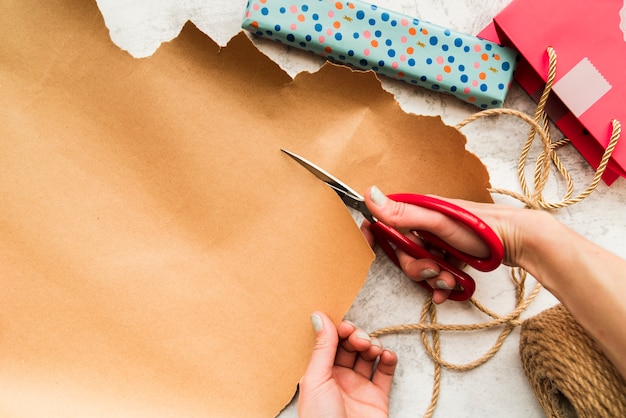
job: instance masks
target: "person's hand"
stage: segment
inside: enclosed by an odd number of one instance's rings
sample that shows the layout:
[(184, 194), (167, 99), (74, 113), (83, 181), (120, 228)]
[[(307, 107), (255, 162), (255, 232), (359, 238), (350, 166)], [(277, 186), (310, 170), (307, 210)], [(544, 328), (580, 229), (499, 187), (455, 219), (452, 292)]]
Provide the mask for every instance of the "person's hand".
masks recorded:
[(299, 385), (298, 409), (300, 418), (327, 417), (337, 418), (344, 417), (388, 417), (389, 396), (397, 362), (396, 354), (383, 348), (378, 339), (370, 338), (367, 333), (348, 322), (342, 322), (337, 328), (325, 314), (316, 311), (311, 317), (316, 333), (315, 346), (307, 369)]
[[(622, 321), (626, 316), (626, 305), (623, 296), (626, 292), (626, 261), (589, 240), (561, 223), (546, 211), (522, 209), (504, 205), (471, 202), (462, 200), (445, 199), (473, 213), (489, 225), (502, 241), (505, 251), (504, 264), (523, 268), (566, 306), (580, 325), (598, 342), (602, 350), (626, 378), (626, 332)], [(375, 186), (366, 191), (365, 197), (367, 206), (376, 218), (392, 228), (410, 230), (427, 230), (462, 251), (480, 257), (486, 256), (486, 248), (472, 232), (438, 212), (415, 206), (396, 202), (388, 198)], [(448, 289), (456, 284), (451, 276), (441, 271), (434, 262), (426, 259), (416, 259), (397, 251), (402, 271), (414, 281), (426, 280), (434, 288), (433, 299), (437, 304), (445, 301), (450, 293)], [(371, 245), (375, 244), (367, 220), (361, 228)], [(410, 238), (419, 243), (419, 238), (409, 233)]]
[[(366, 204), (374, 216), (387, 225), (397, 229), (414, 230), (425, 230), (435, 234), (451, 245), (465, 252), (478, 257), (488, 257), (488, 249), (478, 236), (470, 230), (439, 212), (416, 206), (394, 201), (388, 198), (376, 187), (370, 187), (365, 196)], [(445, 199), (472, 212), (488, 224), (496, 233), (503, 242), (505, 250), (505, 264), (518, 266), (524, 259), (524, 240), (529, 233), (528, 225), (537, 226), (545, 215), (541, 212), (525, 210), (506, 206), (449, 199)], [(456, 284), (454, 277), (446, 271), (442, 271), (436, 263), (429, 259), (416, 259), (397, 249), (401, 268), (408, 277), (415, 281), (425, 280), (434, 290), (433, 299), (435, 303), (441, 303), (445, 301)], [(369, 228), (369, 222), (364, 221), (361, 230), (372, 246), (374, 244), (374, 238)], [(406, 236), (419, 245), (426, 245), (414, 234), (409, 232)], [(446, 258), (452, 265), (463, 266), (458, 260)]]

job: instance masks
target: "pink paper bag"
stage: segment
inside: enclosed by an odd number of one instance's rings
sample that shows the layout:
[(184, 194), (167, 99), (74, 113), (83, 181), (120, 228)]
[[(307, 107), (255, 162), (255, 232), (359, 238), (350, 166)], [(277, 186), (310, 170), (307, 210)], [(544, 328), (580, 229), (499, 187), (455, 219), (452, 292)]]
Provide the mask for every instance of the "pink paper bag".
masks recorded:
[[(612, 133), (612, 118), (626, 124), (626, 77), (624, 71), (626, 67), (626, 10), (623, 0), (603, 0), (592, 2), (585, 0), (515, 0), (495, 17), (492, 25), (481, 32), (479, 36), (517, 49), (522, 57), (515, 74), (515, 79), (535, 100), (539, 99), (544, 87), (548, 71), (547, 47), (553, 47), (557, 55), (557, 72), (552, 97), (547, 108), (548, 115), (592, 166), (597, 168)], [(626, 145), (619, 141), (603, 178), (609, 185), (618, 177), (626, 177)]]

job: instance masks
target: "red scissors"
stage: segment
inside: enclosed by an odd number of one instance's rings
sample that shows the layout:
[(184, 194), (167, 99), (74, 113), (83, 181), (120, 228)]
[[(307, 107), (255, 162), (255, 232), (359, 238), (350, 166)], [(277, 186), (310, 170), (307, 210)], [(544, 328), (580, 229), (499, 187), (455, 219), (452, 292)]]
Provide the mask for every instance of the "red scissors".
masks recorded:
[[(346, 205), (360, 212), (371, 224), (371, 230), (377, 242), (392, 261), (399, 267), (399, 261), (394, 249), (398, 248), (415, 258), (427, 258), (433, 260), (443, 269), (451, 273), (456, 279), (457, 287), (450, 292), (449, 300), (464, 301), (470, 299), (475, 290), (475, 282), (467, 273), (452, 265), (444, 259), (433, 254), (423, 247), (416, 244), (399, 231), (377, 220), (368, 209), (362, 196), (327, 172), (303, 158), (285, 149), (281, 150), (294, 159), (335, 191)], [(488, 247), (490, 254), (488, 258), (478, 258), (457, 249), (428, 231), (413, 231), (431, 246), (451, 255), (470, 266), (480, 271), (491, 271), (497, 268), (503, 261), (504, 249), (500, 240), (493, 230), (483, 221), (475, 215), (464, 209), (451, 203), (429, 196), (414, 194), (392, 194), (387, 197), (393, 200), (438, 211), (471, 229)], [(425, 281), (419, 281), (419, 285), (431, 291), (435, 290)]]

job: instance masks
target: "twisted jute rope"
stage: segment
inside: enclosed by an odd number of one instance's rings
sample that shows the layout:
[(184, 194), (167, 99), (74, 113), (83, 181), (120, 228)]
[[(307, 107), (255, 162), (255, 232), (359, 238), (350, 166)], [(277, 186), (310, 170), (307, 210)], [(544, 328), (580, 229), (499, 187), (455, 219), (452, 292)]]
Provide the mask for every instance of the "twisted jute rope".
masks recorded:
[[(490, 360), (500, 349), (508, 336), (520, 325), (538, 323), (541, 313), (532, 322), (520, 320), (521, 314), (528, 308), (543, 287), (537, 282), (529, 292), (526, 288), (527, 272), (520, 268), (511, 268), (511, 276), (515, 289), (515, 309), (507, 315), (500, 315), (490, 310), (473, 297), (468, 302), (490, 318), (484, 322), (471, 324), (443, 324), (437, 322), (437, 309), (431, 296), (425, 301), (418, 323), (386, 327), (371, 333), (375, 337), (386, 335), (419, 332), (423, 346), (434, 363), (434, 378), (430, 404), (423, 417), (433, 417), (439, 399), (442, 367), (457, 371), (467, 371), (476, 368)], [(505, 195), (523, 202), (528, 209), (541, 210), (553, 210), (563, 208), (584, 200), (597, 188), (621, 134), (621, 126), (618, 120), (612, 120), (612, 135), (591, 183), (581, 194), (574, 196), (574, 181), (557, 155), (557, 150), (569, 142), (568, 138), (552, 142), (549, 132), (548, 118), (545, 109), (556, 76), (557, 60), (556, 52), (550, 46), (547, 50), (549, 61), (547, 81), (533, 117), (513, 109), (492, 109), (478, 112), (456, 125), (459, 130), (471, 122), (487, 117), (505, 115), (517, 117), (528, 124), (531, 128), (521, 153), (517, 169), (522, 194), (504, 189), (489, 189), (492, 193)], [(441, 332), (464, 332), (484, 330), (502, 328), (494, 345), (479, 358), (466, 364), (454, 364), (443, 359), (441, 353)], [(542, 193), (548, 181), (552, 165), (567, 182), (567, 189), (560, 202), (547, 202)], [(529, 355), (534, 362), (523, 365), (539, 400), (545, 394), (546, 382), (543, 378), (533, 383), (532, 378), (539, 378), (537, 368), (551, 367), (550, 362), (537, 360), (537, 356)], [(536, 136), (542, 140), (542, 150), (536, 160), (533, 181), (533, 189), (529, 187), (525, 174), (531, 148)], [(584, 358), (591, 358), (585, 342), (589, 340), (581, 328), (576, 335), (570, 327), (567, 332), (572, 332), (572, 346), (581, 352)], [(539, 333), (535, 339), (521, 335), (521, 339), (533, 347), (538, 347), (538, 342), (543, 336)], [(619, 385), (620, 376), (613, 369), (606, 385)], [(566, 380), (572, 369), (566, 365), (555, 372)], [(548, 356), (559, 357), (561, 340), (556, 339), (557, 351), (543, 351)], [(551, 413), (546, 402), (540, 401), (541, 405), (549, 416), (567, 416)], [(596, 366), (600, 363), (577, 359), (576, 363)], [(586, 375), (599, 373), (593, 367), (585, 370)], [(570, 390), (569, 396), (578, 395), (578, 388)], [(569, 317), (565, 322), (574, 326), (574, 321)], [(593, 385), (584, 389), (595, 393)], [(611, 416), (626, 416), (623, 412)], [(592, 412), (588, 416), (603, 416)], [(626, 397), (626, 391), (622, 391), (622, 398)], [(532, 352), (521, 349), (521, 353)], [(521, 330), (531, 329), (530, 325)]]
[(524, 370), (532, 386), (539, 403), (548, 417), (626, 417), (626, 383), (614, 366), (608, 361), (595, 341), (588, 336), (563, 305), (559, 304), (523, 322), (520, 335), (520, 354)]

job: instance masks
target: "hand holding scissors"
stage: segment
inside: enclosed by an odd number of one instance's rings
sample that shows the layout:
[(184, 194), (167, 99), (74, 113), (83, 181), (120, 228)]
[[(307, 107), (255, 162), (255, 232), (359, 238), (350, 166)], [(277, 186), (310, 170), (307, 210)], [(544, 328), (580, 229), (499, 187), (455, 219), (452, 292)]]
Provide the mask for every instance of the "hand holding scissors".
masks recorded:
[[(458, 286), (450, 292), (449, 300), (462, 301), (469, 299), (473, 295), (475, 288), (475, 282), (468, 274), (451, 264), (443, 257), (433, 254), (425, 248), (417, 244), (397, 230), (377, 220), (368, 209), (362, 196), (327, 172), (301, 157), (286, 150), (282, 150), (334, 190), (347, 206), (361, 212), (370, 223), (370, 229), (376, 240), (386, 254), (396, 265), (400, 266), (396, 252), (398, 248), (416, 259), (425, 258), (433, 260), (439, 267), (453, 275)], [(430, 248), (437, 248), (445, 254), (450, 254), (470, 266), (481, 271), (491, 271), (498, 267), (502, 262), (504, 254), (504, 249), (500, 240), (493, 230), (482, 220), (470, 212), (449, 202), (428, 196), (413, 194), (393, 194), (388, 197), (393, 200), (437, 211), (469, 228), (484, 242), (490, 253), (487, 258), (478, 258), (455, 248), (428, 231), (412, 231), (429, 244)], [(435, 290), (423, 280), (418, 284), (431, 291)]]

